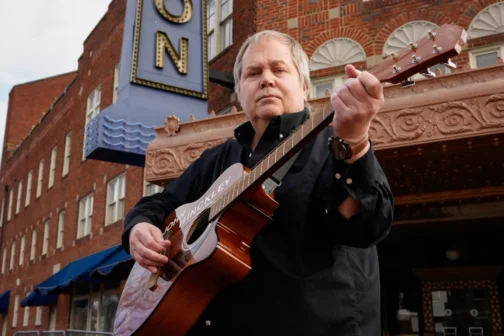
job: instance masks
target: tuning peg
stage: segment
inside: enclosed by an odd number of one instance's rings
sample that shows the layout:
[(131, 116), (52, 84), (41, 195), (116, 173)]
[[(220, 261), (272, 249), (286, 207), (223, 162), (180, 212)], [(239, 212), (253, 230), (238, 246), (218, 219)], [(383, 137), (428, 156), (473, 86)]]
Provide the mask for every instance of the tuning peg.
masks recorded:
[(457, 68), (456, 64), (451, 61), (451, 59), (446, 60), (448, 61), (442, 63), (444, 66), (450, 69), (455, 69)]
[(392, 68), (393, 68), (392, 72), (395, 74), (399, 72), (401, 69), (402, 68), (394, 64)]
[(428, 33), (428, 38), (434, 40), (435, 40), (436, 32), (430, 31)]
[(421, 60), (421, 57), (414, 55), (412, 55), (412, 62), (416, 64), (417, 63)]
[(407, 79), (402, 81), (401, 84), (402, 88), (407, 88), (415, 85), (415, 81), (414, 81), (409, 78)]
[(425, 77), (427, 78), (431, 78), (436, 77), (436, 74), (433, 72), (428, 68), (421, 70), (419, 73)]
[(416, 51), (418, 45), (415, 43), (414, 42), (410, 42), (409, 45), (409, 49), (412, 51)]
[(438, 47), (437, 45), (433, 45), (433, 53), (437, 53), (435, 54), (439, 53), (442, 48), (443, 47)]

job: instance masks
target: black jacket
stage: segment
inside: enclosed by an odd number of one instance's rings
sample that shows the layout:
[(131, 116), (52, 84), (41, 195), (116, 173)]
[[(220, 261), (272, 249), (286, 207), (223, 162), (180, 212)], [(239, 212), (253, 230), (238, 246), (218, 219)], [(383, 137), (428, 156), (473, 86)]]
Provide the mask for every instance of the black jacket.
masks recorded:
[[(351, 165), (333, 159), (328, 150), (327, 140), (332, 134), (332, 127), (327, 127), (304, 148), (283, 180), (282, 185), (275, 190), (275, 198), (280, 204), (271, 223), (258, 233), (251, 247), (253, 268), (245, 279), (219, 294), (204, 313), (190, 335), (367, 335), (380, 335), (380, 288), (378, 259), (375, 245), (387, 235), (390, 229), (393, 215), (393, 197), (385, 176), (371, 148), (367, 154)], [(283, 115), (272, 120), (253, 153), (249, 146), (254, 133), (251, 123), (246, 123), (235, 130), (235, 139), (205, 151), (180, 177), (172, 182), (160, 193), (142, 199), (126, 216), (123, 246), (129, 252), (129, 230), (138, 222), (149, 222), (160, 227), (166, 216), (180, 205), (197, 200), (229, 165), (239, 162), (251, 168), (291, 131), (309, 116), (305, 111)], [(348, 195), (362, 203), (361, 212), (349, 220), (340, 215), (337, 208)]]

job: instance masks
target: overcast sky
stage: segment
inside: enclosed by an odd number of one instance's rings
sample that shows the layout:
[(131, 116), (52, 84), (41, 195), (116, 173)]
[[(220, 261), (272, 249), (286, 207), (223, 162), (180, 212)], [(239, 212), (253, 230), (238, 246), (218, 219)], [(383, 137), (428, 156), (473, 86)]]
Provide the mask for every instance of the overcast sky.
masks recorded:
[[(77, 61), (83, 51), (83, 43), (85, 39), (106, 12), (111, 0), (29, 0), (25, 1), (13, 0), (0, 0), (0, 144), (4, 143), (5, 122), (8, 103), (8, 94), (14, 85), (72, 71), (77, 69)], [(0, 150), (0, 161), (2, 154)]]

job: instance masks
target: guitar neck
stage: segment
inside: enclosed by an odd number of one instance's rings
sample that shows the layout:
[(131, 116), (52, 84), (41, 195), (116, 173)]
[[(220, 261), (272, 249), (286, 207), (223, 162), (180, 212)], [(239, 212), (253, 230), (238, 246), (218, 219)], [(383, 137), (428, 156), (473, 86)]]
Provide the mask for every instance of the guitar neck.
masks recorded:
[(331, 123), (334, 111), (330, 108), (330, 104), (328, 104), (312, 114), (310, 118), (306, 121), (286, 138), (260, 161), (254, 167), (250, 172), (239, 180), (220, 197), (212, 207), (210, 214), (210, 219), (212, 219), (230, 205), (241, 195), (250, 188), (262, 183), (298, 152), (312, 139), (328, 125)]
[[(401, 83), (405, 86), (415, 83), (408, 80), (410, 76), (419, 72), (429, 77), (435, 75), (427, 71), (428, 67), (435, 65), (441, 62), (449, 67), (456, 66), (448, 59), (459, 54), (468, 37), (464, 29), (459, 26), (450, 24), (445, 24), (434, 31), (429, 33), (424, 37), (415, 42), (411, 42), (408, 47), (390, 54), (379, 64), (367, 71), (372, 74), (381, 82)], [(239, 196), (252, 187), (262, 183), (310, 141), (315, 136), (323, 130), (331, 121), (333, 113), (330, 102), (321, 109), (312, 113), (308, 120), (285, 139), (253, 168), (248, 174), (244, 176), (227, 189), (211, 208), (210, 219), (213, 219), (236, 200)]]

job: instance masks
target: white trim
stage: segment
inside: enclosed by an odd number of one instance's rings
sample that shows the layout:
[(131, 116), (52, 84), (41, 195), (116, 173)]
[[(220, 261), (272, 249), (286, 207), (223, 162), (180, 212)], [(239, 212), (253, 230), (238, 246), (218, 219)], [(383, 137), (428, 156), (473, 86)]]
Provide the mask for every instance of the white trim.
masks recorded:
[(470, 50), (469, 53), (469, 59), (470, 65), (472, 69), (476, 69), (477, 67), (476, 57), (484, 54), (488, 54), (493, 52), (497, 52), (498, 57), (504, 58), (504, 44), (497, 44), (495, 45), (489, 46), (481, 48), (475, 48)]
[(31, 193), (32, 185), (33, 173), (33, 169), (31, 169), (28, 174), (27, 181), (26, 189), (25, 202), (25, 207), (29, 206), (30, 204)]
[(57, 146), (54, 146), (51, 152), (50, 168), (49, 172), (48, 189), (52, 187), (54, 184), (55, 176), (56, 162), (57, 150)]

